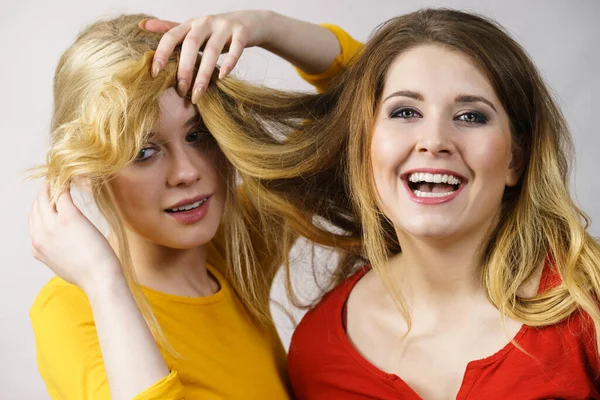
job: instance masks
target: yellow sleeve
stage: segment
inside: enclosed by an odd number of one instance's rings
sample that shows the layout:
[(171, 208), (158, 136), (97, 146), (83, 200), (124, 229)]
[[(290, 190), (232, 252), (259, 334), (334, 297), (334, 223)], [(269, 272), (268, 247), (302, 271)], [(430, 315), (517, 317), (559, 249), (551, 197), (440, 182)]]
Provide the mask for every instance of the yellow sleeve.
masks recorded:
[[(87, 296), (78, 288), (58, 278), (53, 278), (40, 292), (30, 312), (30, 316), (35, 338), (37, 362), (40, 373), (47, 386), (47, 390), (52, 399), (71, 400), (99, 400), (110, 399), (109, 388), (92, 312)], [(134, 400), (179, 400), (185, 397), (183, 388), (175, 371), (136, 396)]]
[(334, 78), (341, 73), (352, 59), (353, 56), (358, 53), (363, 46), (363, 44), (353, 38), (346, 32), (338, 26), (329, 24), (322, 24), (322, 26), (333, 32), (336, 36), (340, 44), (341, 52), (327, 69), (323, 72), (315, 74), (309, 74), (297, 68), (296, 69), (299, 75), (306, 81), (312, 85), (315, 86), (318, 92), (322, 92), (326, 90)]

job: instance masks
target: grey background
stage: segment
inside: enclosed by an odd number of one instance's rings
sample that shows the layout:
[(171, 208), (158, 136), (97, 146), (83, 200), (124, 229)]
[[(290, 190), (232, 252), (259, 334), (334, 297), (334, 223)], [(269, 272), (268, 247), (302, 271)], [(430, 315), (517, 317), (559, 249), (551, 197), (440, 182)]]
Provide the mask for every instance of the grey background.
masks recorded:
[[(2, 139), (0, 166), (2, 181), (0, 201), (3, 260), (0, 286), (0, 399), (44, 399), (48, 397), (36, 367), (34, 343), (28, 312), (37, 292), (53, 274), (31, 257), (27, 218), (31, 204), (40, 183), (23, 181), (23, 171), (43, 161), (48, 144), (48, 129), (50, 120), (52, 79), (57, 60), (82, 27), (100, 17), (125, 12), (144, 12), (179, 22), (191, 17), (239, 9), (270, 9), (305, 20), (338, 24), (363, 41), (376, 25), (393, 16), (427, 6), (444, 6), (478, 11), (494, 18), (510, 30), (520, 43), (528, 50), (552, 88), (567, 118), (575, 140), (577, 156), (571, 185), (577, 202), (592, 218), (591, 234), (600, 235), (600, 183), (597, 178), (600, 156), (597, 121), (600, 105), (600, 0), (536, 1), (512, 0), (497, 1), (455, 0), (438, 1), (378, 0), (361, 1), (311, 0), (296, 1), (264, 0), (248, 1), (236, 0), (204, 1), (110, 0), (90, 2), (70, 0), (54, 1), (29, 0), (13, 1), (3, 0), (0, 13), (1, 62), (0, 67), (0, 132)], [(251, 49), (245, 53), (236, 72), (237, 76), (276, 87), (309, 90), (288, 64), (258, 49)], [(285, 346), (289, 341), (293, 324), (277, 309), (275, 314)], [(306, 294), (314, 290), (314, 283), (307, 271), (300, 268), (296, 281)], [(285, 305), (282, 282), (278, 279), (273, 290), (273, 297)], [(298, 248), (298, 262), (301, 266), (307, 254)], [(298, 319), (303, 312), (294, 309), (294, 314)]]

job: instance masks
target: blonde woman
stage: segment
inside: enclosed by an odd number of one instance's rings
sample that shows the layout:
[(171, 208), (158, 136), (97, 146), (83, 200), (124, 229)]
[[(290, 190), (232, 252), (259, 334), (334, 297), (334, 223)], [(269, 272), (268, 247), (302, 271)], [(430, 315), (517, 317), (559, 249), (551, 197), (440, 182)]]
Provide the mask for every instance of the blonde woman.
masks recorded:
[[(191, 50), (186, 46), (161, 60), (160, 70), (152, 66), (152, 52), (158, 48), (161, 35), (139, 29), (150, 23), (143, 15), (129, 15), (88, 25), (61, 58), (55, 74), (51, 149), (39, 174), (48, 178), (31, 211), (30, 220), (34, 256), (58, 274), (42, 289), (31, 310), (39, 368), (53, 399), (284, 399), (289, 397), (285, 369), (285, 355), (268, 312), (270, 285), (293, 237), (285, 232), (283, 219), (274, 215), (259, 215), (255, 205), (237, 188), (238, 177), (244, 178), (244, 171), (237, 172), (222, 150), (227, 147), (228, 131), (217, 141), (203, 122), (207, 112), (193, 105), (201, 94), (208, 110), (216, 104), (244, 103), (244, 93), (262, 92), (228, 77), (207, 88), (191, 88), (191, 75), (177, 76), (177, 59)], [(204, 33), (205, 53), (198, 77), (219, 80), (213, 70), (217, 54), (229, 40), (234, 59), (248, 45), (261, 45), (316, 74), (334, 63), (334, 75), (344, 63), (340, 43), (359, 44), (319, 26), (303, 23), (269, 12), (252, 11), (188, 21), (191, 27)], [(90, 191), (111, 228), (107, 240), (74, 205), (69, 194), (70, 184), (77, 180)], [(254, 114), (231, 110), (230, 119), (253, 120)], [(283, 25), (294, 35), (284, 36), (272, 34)], [(229, 57), (222, 79), (236, 63)]]
[[(542, 77), (526, 53), (497, 23), (476, 15), (450, 10), (427, 9), (389, 20), (378, 29), (349, 68), (330, 90), (317, 97), (296, 98), (271, 110), (282, 118), (299, 103), (314, 117), (295, 127), (285, 142), (262, 144), (265, 156), (253, 185), (265, 206), (276, 209), (293, 223), (296, 216), (305, 215), (304, 222), (292, 228), (317, 241), (321, 220), (312, 216), (325, 216), (345, 233), (346, 243), (338, 246), (347, 250), (333, 276), (331, 291), (307, 314), (294, 333), (288, 357), (288, 371), (296, 399), (308, 399), (570, 399), (600, 398), (600, 308), (600, 245), (586, 231), (588, 220), (571, 199), (568, 185), (571, 139), (564, 119)], [(223, 123), (225, 113), (214, 110), (204, 121), (211, 128)], [(362, 249), (347, 246), (353, 240), (362, 241)], [(239, 125), (239, 136), (252, 127)]]

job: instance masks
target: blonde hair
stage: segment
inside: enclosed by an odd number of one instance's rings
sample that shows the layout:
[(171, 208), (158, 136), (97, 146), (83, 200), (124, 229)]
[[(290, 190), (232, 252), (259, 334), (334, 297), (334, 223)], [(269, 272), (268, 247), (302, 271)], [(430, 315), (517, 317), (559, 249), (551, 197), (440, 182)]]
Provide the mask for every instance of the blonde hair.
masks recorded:
[[(54, 84), (54, 107), (51, 128), (52, 143), (45, 164), (35, 171), (35, 175), (45, 177), (50, 182), (52, 201), (78, 177), (85, 177), (90, 183), (94, 199), (116, 238), (122, 268), (141, 311), (159, 345), (172, 354), (177, 354), (168, 344), (158, 323), (136, 280), (125, 229), (109, 184), (111, 180), (120, 170), (133, 161), (158, 123), (160, 115), (158, 99), (167, 88), (175, 86), (179, 49), (172, 55), (164, 69), (155, 80), (149, 73), (153, 52), (158, 45), (161, 36), (138, 29), (138, 22), (149, 15), (127, 15), (94, 23), (85, 28), (62, 56), (56, 69)], [(271, 242), (292, 245), (293, 236), (283, 234), (283, 220), (275, 215), (258, 215), (256, 208), (240, 190), (234, 167), (227, 160), (223, 160), (221, 171), (227, 190), (227, 197), (223, 219), (216, 237), (209, 243), (207, 261), (216, 267), (226, 265), (224, 273), (252, 317), (275, 334), (269, 311), (269, 293), (274, 276), (286, 250), (280, 246), (270, 246)], [(220, 87), (236, 87), (239, 93), (224, 93), (213, 84), (200, 108), (206, 108), (209, 113), (213, 102), (231, 101), (230, 96), (242, 96), (247, 86), (229, 77)], [(219, 146), (227, 146), (230, 133), (221, 131)], [(230, 118), (252, 118), (252, 115), (242, 115), (239, 110), (231, 110)], [(262, 234), (265, 223), (269, 226), (270, 237)]]
[[(490, 302), (504, 315), (531, 326), (545, 326), (559, 323), (578, 311), (585, 312), (594, 324), (597, 344), (600, 344), (600, 314), (597, 301), (600, 297), (600, 244), (586, 232), (590, 221), (573, 201), (568, 190), (569, 162), (572, 157), (571, 139), (564, 119), (540, 74), (526, 53), (500, 25), (482, 16), (448, 9), (425, 9), (389, 20), (380, 26), (348, 69), (326, 93), (319, 95), (300, 95), (270, 94), (273, 103), (262, 97), (264, 93), (249, 93), (243, 102), (233, 107), (250, 112), (260, 106), (264, 114), (272, 117), (262, 122), (236, 121), (226, 126), (226, 115), (217, 111), (207, 116), (207, 125), (237, 130), (240, 143), (236, 150), (248, 156), (263, 151), (262, 158), (252, 159), (243, 167), (253, 184), (252, 196), (260, 197), (263, 206), (284, 216), (291, 230), (317, 242), (343, 249), (345, 255), (331, 278), (331, 287), (351, 275), (362, 261), (368, 261), (390, 289), (410, 327), (409, 314), (401, 295), (389, 277), (386, 265), (388, 258), (401, 251), (393, 226), (380, 209), (372, 172), (370, 150), (374, 119), (388, 69), (402, 52), (419, 45), (434, 44), (447, 47), (466, 55), (485, 73), (508, 115), (515, 149), (523, 153), (526, 160), (519, 185), (505, 190), (498, 224), (490, 234), (483, 248), (481, 280)], [(520, 296), (520, 290), (546, 260), (561, 278), (561, 283), (531, 298)], [(287, 127), (289, 134), (285, 140), (261, 139), (255, 144), (256, 138), (242, 135), (273, 125), (275, 120), (278, 131)], [(322, 226), (316, 216), (341, 229), (341, 233)]]

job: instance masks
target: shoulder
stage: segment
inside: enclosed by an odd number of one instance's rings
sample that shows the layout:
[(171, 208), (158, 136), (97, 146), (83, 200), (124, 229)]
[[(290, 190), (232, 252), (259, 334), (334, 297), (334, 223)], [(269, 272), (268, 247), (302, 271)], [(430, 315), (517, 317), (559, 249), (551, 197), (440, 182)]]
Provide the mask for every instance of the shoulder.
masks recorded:
[(43, 328), (47, 323), (57, 328), (62, 322), (71, 321), (93, 321), (93, 314), (87, 297), (81, 289), (74, 285), (69, 283), (58, 277), (54, 277), (41, 289), (30, 310), (30, 316), (34, 329), (38, 327)]
[(318, 393), (324, 388), (319, 384), (315, 385), (316, 378), (328, 381), (330, 377), (348, 373), (338, 368), (347, 365), (348, 360), (347, 343), (343, 320), (344, 306), (352, 289), (369, 268), (363, 267), (324, 296), (318, 304), (305, 315), (293, 334), (288, 354), (288, 372), (290, 380), (296, 394), (301, 397), (310, 397), (312, 393)]
[[(317, 339), (332, 337), (331, 334), (343, 328), (343, 312), (344, 306), (352, 290), (357, 283), (371, 268), (364, 266), (340, 284), (323, 296), (316, 306), (307, 312), (294, 332), (290, 349), (290, 356), (293, 351), (306, 346), (314, 346), (319, 344)], [(304, 348), (298, 351), (305, 351)]]

